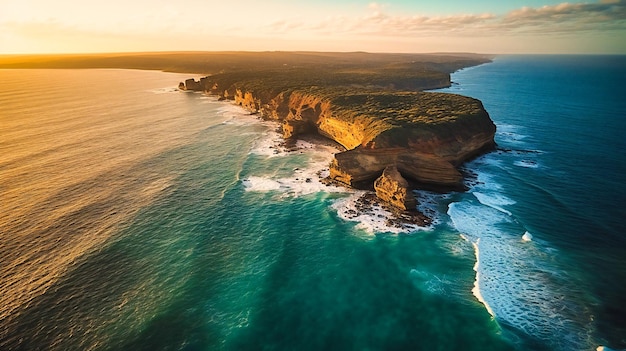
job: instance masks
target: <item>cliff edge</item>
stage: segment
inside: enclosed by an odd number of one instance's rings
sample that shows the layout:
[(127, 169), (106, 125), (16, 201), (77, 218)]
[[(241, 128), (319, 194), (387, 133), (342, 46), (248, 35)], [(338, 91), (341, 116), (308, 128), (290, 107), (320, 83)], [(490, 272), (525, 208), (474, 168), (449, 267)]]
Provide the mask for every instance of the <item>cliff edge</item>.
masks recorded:
[(405, 178), (418, 188), (425, 187), (447, 190), (461, 190), (463, 177), (457, 168), (464, 162), (494, 148), (495, 126), (479, 100), (459, 95), (421, 91), (450, 85), (450, 77), (446, 69), (434, 65), (434, 69), (420, 64), (418, 69), (411, 69), (415, 64), (397, 63), (379, 67), (308, 67), (272, 69), (238, 70), (206, 76), (197, 81), (192, 79), (180, 84), (181, 89), (205, 92), (233, 102), (252, 113), (258, 113), (261, 118), (280, 122), (284, 139), (294, 139), (303, 134), (316, 133), (335, 141), (344, 147), (345, 151), (336, 154), (330, 166), (330, 180), (357, 188), (371, 189), (384, 170)]

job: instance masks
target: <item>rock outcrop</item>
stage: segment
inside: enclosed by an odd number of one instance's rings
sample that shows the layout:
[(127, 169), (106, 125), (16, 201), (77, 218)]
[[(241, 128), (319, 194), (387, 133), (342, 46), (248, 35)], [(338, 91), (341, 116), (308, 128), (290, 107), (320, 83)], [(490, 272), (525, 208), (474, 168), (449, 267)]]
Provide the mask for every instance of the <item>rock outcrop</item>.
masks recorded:
[(200, 91), (204, 89), (204, 87), (201, 81), (195, 81), (193, 78), (185, 80), (184, 85), (183, 83), (179, 84), (179, 88), (184, 87), (183, 90)]
[(411, 192), (407, 181), (400, 173), (394, 165), (385, 168), (382, 174), (374, 183), (374, 187), (377, 197), (391, 205), (403, 211), (413, 211), (416, 209), (417, 203), (416, 199)]

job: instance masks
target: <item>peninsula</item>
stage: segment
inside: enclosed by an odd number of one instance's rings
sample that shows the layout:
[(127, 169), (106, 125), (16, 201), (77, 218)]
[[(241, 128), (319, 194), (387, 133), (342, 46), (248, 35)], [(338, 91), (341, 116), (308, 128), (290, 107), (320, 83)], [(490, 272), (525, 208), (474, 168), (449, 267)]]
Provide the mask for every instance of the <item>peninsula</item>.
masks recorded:
[(457, 168), (464, 162), (494, 148), (495, 126), (479, 100), (458, 95), (423, 91), (451, 86), (450, 73), (460, 68), (488, 62), (486, 57), (457, 55), (401, 55), (352, 53), (330, 55), (326, 61), (307, 62), (308, 53), (302, 61), (276, 61), (270, 63), (228, 67), (198, 80), (189, 79), (179, 84), (181, 90), (202, 91), (225, 100), (229, 100), (264, 119), (279, 121), (284, 139), (288, 142), (308, 134), (317, 134), (339, 143), (346, 150), (336, 154), (330, 166), (330, 181), (361, 189), (374, 189), (380, 199), (399, 210), (415, 210), (415, 200), (409, 189), (414, 188), (433, 188), (445, 191), (463, 189), (463, 177)]
[(179, 84), (179, 89), (205, 92), (233, 102), (264, 119), (279, 121), (284, 138), (288, 142), (307, 134), (317, 134), (339, 143), (345, 150), (336, 154), (330, 166), (330, 181), (361, 189), (372, 189), (384, 201), (402, 210), (415, 210), (415, 202), (410, 188), (434, 188), (445, 191), (463, 189), (463, 177), (458, 168), (463, 162), (494, 148), (495, 126), (480, 101), (464, 96), (424, 91), (451, 86), (450, 73), (463, 68), (490, 62), (490, 57), (473, 54), (398, 54), (299, 52), (173, 52), (169, 53), (138, 53), (59, 55), (18, 55), (0, 56), (0, 68), (120, 68), (158, 70), (206, 75), (199, 80), (189, 79)]

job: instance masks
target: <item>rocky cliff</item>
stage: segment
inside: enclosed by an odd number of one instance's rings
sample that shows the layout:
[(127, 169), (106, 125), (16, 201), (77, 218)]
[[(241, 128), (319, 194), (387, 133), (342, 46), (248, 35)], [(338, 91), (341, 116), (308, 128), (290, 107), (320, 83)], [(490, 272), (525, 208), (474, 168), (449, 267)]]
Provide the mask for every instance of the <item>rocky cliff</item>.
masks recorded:
[(449, 84), (449, 74), (442, 80), (440, 73), (425, 74), (412, 85), (406, 80), (401, 80), (403, 89), (387, 86), (388, 78), (371, 74), (368, 86), (362, 84), (361, 74), (332, 78), (326, 71), (312, 72), (293, 80), (293, 75), (271, 71), (252, 74), (244, 72), (207, 76), (198, 81), (187, 81), (183, 84), (185, 89), (204, 91), (232, 101), (243, 108), (264, 118), (281, 122), (284, 139), (292, 139), (306, 133), (318, 133), (341, 144), (346, 150), (335, 155), (330, 168), (330, 180), (359, 188), (372, 188), (374, 181), (387, 169), (396, 169), (416, 185), (432, 186), (442, 189), (461, 189), (463, 178), (457, 167), (466, 161), (494, 147), (495, 126), (480, 101), (459, 95), (418, 91), (425, 85)]

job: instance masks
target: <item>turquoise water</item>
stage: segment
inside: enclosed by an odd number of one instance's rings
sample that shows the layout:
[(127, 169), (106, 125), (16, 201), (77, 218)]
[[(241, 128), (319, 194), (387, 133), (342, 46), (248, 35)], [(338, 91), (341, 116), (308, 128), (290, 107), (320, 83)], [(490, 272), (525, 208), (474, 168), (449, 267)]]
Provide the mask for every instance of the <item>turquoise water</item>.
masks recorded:
[[(298, 151), (282, 151), (274, 125), (261, 123), (235, 107), (199, 94), (178, 92), (173, 87), (187, 75), (121, 70), (0, 71), (1, 86), (0, 192), (1, 278), (0, 349), (107, 350), (234, 350), (405, 349), (432, 350), (592, 349), (601, 344), (616, 348), (624, 348), (622, 311), (624, 252), (623, 226), (619, 221), (620, 188), (605, 192), (614, 202), (602, 202), (591, 192), (605, 188), (595, 181), (618, 182), (622, 156), (593, 143), (614, 165), (600, 175), (591, 169), (581, 170), (567, 153), (567, 132), (555, 133), (534, 125), (546, 115), (530, 87), (526, 102), (520, 101), (521, 88), (534, 83), (530, 78), (516, 84), (502, 76), (536, 72), (525, 61), (504, 57), (493, 63), (458, 72), (452, 79), (460, 84), (449, 89), (482, 99), (499, 128), (498, 145), (515, 151), (493, 153), (468, 165), (479, 179), (469, 193), (442, 195), (420, 193), (420, 198), (430, 210), (438, 212), (436, 225), (408, 233), (386, 226), (383, 210), (350, 221), (345, 212), (361, 194), (322, 185), (316, 172), (324, 172), (333, 148), (300, 142)], [(616, 99), (615, 106), (604, 103), (607, 121), (624, 107)], [(582, 194), (567, 193), (581, 187), (579, 178), (590, 184)], [(521, 240), (526, 231), (532, 234), (532, 241)], [(611, 125), (608, 138), (619, 135)], [(556, 133), (562, 140), (558, 143), (550, 140)]]

